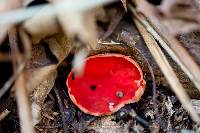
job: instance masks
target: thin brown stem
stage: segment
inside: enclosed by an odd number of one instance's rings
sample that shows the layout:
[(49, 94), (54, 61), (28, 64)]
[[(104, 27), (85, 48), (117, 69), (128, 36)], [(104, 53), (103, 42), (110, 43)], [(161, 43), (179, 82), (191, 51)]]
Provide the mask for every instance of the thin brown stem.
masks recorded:
[(198, 115), (195, 111), (191, 103), (190, 104), (190, 99), (179, 81), (179, 80), (176, 75), (166, 58), (160, 47), (158, 45), (154, 38), (153, 38), (151, 34), (148, 33), (148, 32), (142, 24), (136, 19), (134, 19), (134, 21), (145, 42), (150, 52), (154, 58), (164, 75), (171, 87), (171, 88), (174, 92), (182, 104), (183, 107), (187, 110), (191, 117), (194, 121), (199, 122), (200, 120), (199, 116)]
[[(22, 133), (33, 133), (34, 131), (32, 123), (31, 113), (28, 96), (26, 90), (26, 85), (24, 77), (24, 74), (23, 69), (16, 80), (15, 85), (15, 93), (18, 110), (20, 122), (21, 130)], [(12, 29), (9, 34), (9, 38), (11, 50), (12, 55), (13, 59), (14, 72), (15, 70), (16, 72), (16, 68), (22, 63), (22, 64), (25, 63), (21, 53), (20, 52), (18, 47), (18, 43), (17, 33), (16, 29)]]

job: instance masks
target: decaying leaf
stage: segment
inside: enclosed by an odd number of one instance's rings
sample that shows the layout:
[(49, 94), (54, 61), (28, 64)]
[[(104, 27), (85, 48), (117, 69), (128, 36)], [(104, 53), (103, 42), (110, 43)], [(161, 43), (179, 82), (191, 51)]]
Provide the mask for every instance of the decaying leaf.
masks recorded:
[(103, 7), (97, 7), (95, 11), (95, 17), (96, 21), (105, 22), (109, 22), (109, 21), (108, 17), (106, 13), (107, 13)]
[[(10, 0), (2, 0), (0, 3), (0, 13), (5, 12), (12, 11), (10, 10), (16, 9), (21, 7), (25, 7), (26, 5), (32, 1), (34, 0), (14, 0), (16, 1)], [(13, 26), (9, 24), (10, 25), (0, 25), (0, 30), (1, 28), (0, 35), (0, 45), (6, 36), (7, 34), (7, 31)]]
[(27, 83), (27, 87), (29, 91), (29, 95), (31, 93), (33, 93), (38, 90), (34, 89), (42, 82), (47, 79), (52, 72), (56, 71), (56, 64), (52, 65), (49, 65), (37, 68), (27, 69), (26, 70), (26, 77), (27, 81), (30, 81)]
[(135, 0), (135, 1), (141, 3), (137, 5), (137, 10), (145, 14), (150, 14), (152, 15), (147, 17), (150, 17), (155, 16), (153, 19), (160, 22), (165, 25), (168, 30), (169, 30), (170, 34), (174, 35), (174, 36), (181, 33), (188, 33), (192, 31), (196, 31), (200, 29), (200, 25), (199, 27), (200, 21), (200, 9), (195, 6), (199, 4), (196, 4), (195, 1), (189, 0), (175, 0), (171, 1), (165, 0), (162, 1), (161, 5), (156, 7), (144, 0), (139, 1)]
[(199, 31), (200, 29), (200, 28), (199, 24), (194, 22), (188, 21), (183, 21), (179, 19), (172, 19), (168, 18), (170, 19), (165, 20), (167, 19), (163, 19), (162, 22), (168, 29), (171, 34), (175, 36), (178, 35), (190, 32), (191, 31)]
[(23, 1), (18, 0), (14, 1), (10, 0), (5, 0), (7, 1), (1, 1), (0, 8), (0, 12), (2, 12), (9, 11), (9, 10), (17, 8), (21, 6), (23, 4), (21, 2)]
[[(48, 10), (47, 8), (43, 8), (42, 10), (38, 12), (35, 16), (25, 22), (24, 25), (25, 30), (30, 34), (31, 34), (32, 38), (34, 44), (38, 44), (40, 40), (44, 38), (52, 35), (58, 32), (59, 28), (58, 29), (58, 25), (56, 21), (56, 16), (52, 14), (50, 14), (49, 15)], [(44, 21), (39, 21), (42, 19)]]
[[(198, 3), (199, 5), (198, 1), (192, 0), (172, 0), (174, 1), (163, 0), (161, 4), (160, 6), (159, 4), (159, 10), (163, 13), (170, 16), (173, 16), (175, 12), (172, 12), (175, 10), (179, 12), (179, 11), (181, 12), (183, 10), (186, 10), (186, 12), (183, 12), (186, 14), (188, 8), (192, 8), (193, 6), (193, 11), (195, 11), (198, 7)], [(177, 8), (181, 8), (182, 6), (182, 10), (177, 10), (175, 9)]]
[(146, 1), (144, 0), (132, 0), (136, 5), (136, 7), (137, 11), (143, 14), (150, 14), (152, 15), (148, 17), (154, 16), (159, 17), (158, 10), (159, 9), (157, 9), (152, 5)]
[[(52, 88), (53, 88), (55, 81), (55, 79), (57, 75), (57, 70), (56, 72), (55, 70), (50, 73), (48, 73), (48, 77), (45, 78), (47, 79), (43, 79), (41, 83), (36, 87), (35, 86), (34, 91), (32, 95), (31, 96), (32, 106), (31, 104), (32, 109), (33, 121), (34, 125), (38, 123), (39, 122), (41, 118), (40, 114), (44, 101), (49, 93), (51, 89)], [(42, 76), (44, 76), (43, 74)]]
[(178, 36), (178, 40), (183, 44), (192, 55), (197, 63), (200, 65), (200, 54), (199, 56), (200, 52), (200, 37), (198, 33), (192, 32), (194, 33), (186, 34), (180, 34), (182, 35)]
[(72, 47), (72, 43), (71, 42), (64, 34), (60, 33), (55, 35), (50, 38), (46, 39), (47, 46), (44, 41), (39, 44), (41, 45), (33, 45), (32, 54), (33, 52), (32, 57), (28, 63), (26, 65), (25, 74), (27, 82), (28, 80), (27, 85), (28, 91), (31, 96), (32, 107), (32, 111), (34, 119), (34, 123), (37, 124), (38, 121), (39, 123), (40, 116), (40, 112), (44, 101), (46, 97), (52, 88), (57, 74), (57, 68), (58, 66), (64, 59), (69, 53)]
[[(65, 33), (67, 35), (72, 38), (78, 39), (79, 40), (83, 43), (88, 44), (87, 47), (90, 48), (95, 48), (95, 46), (97, 42), (97, 34), (95, 20), (95, 11), (91, 10), (87, 10), (89, 11), (75, 12), (69, 12), (61, 11), (58, 13), (58, 17), (59, 21), (62, 26)], [(59, 2), (59, 0), (55, 0), (55, 4), (57, 2)]]
[(168, 1), (164, 0), (160, 6), (158, 8), (160, 13), (164, 14), (164, 17), (162, 17), (161, 21), (165, 24), (172, 34), (175, 35), (182, 33), (188, 33), (192, 31), (196, 31), (200, 29), (200, 25), (199, 27), (200, 21), (200, 9), (197, 7), (195, 6), (199, 5), (194, 2), (196, 1), (188, 0), (180, 0)]
[(117, 26), (124, 16), (125, 15), (125, 11), (123, 10), (119, 7), (120, 8), (109, 8), (108, 12), (107, 10), (107, 15), (110, 20), (109, 26), (108, 26), (107, 30), (102, 37), (102, 40), (104, 40), (110, 36), (113, 32)]
[(72, 38), (71, 40), (68, 36), (67, 38), (63, 33), (59, 33), (57, 34), (52, 37), (45, 39), (45, 41), (49, 44), (49, 48), (56, 58), (57, 58), (59, 64), (60, 63), (61, 63), (68, 54), (70, 51), (72, 47), (73, 41), (72, 43)]
[(165, 14), (169, 14), (172, 7), (174, 5), (184, 0), (175, 0), (171, 1), (163, 0), (160, 6), (159, 7), (159, 8), (161, 11), (167, 13)]
[[(0, 4), (0, 12), (4, 12), (17, 8), (19, 8), (21, 5), (22, 4), (20, 0), (13, 1), (11, 0), (3, 0), (5, 1), (1, 1)], [(0, 33), (0, 44), (1, 44), (7, 34), (7, 32), (10, 28), (12, 26), (8, 25), (0, 25), (0, 30), (1, 28)]]

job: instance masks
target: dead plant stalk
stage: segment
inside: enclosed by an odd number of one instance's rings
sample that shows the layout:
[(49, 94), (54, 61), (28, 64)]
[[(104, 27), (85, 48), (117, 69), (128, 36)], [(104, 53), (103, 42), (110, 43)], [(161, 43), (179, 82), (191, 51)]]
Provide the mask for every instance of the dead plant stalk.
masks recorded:
[(191, 117), (194, 121), (199, 122), (200, 120), (198, 115), (195, 111), (186, 92), (185, 93), (184, 89), (178, 79), (176, 75), (166, 58), (162, 51), (155, 40), (152, 36), (152, 35), (148, 33), (148, 32), (145, 28), (138, 20), (134, 19), (134, 21), (145, 42), (149, 50), (152, 55), (163, 73), (165, 77), (169, 83), (172, 89), (182, 104), (182, 105), (189, 113)]
[[(137, 13), (141, 15), (141, 16), (138, 15), (139, 18), (143, 17), (146, 19), (139, 19), (143, 25), (144, 25), (147, 30), (159, 43), (168, 53), (172, 58), (182, 69), (188, 76), (194, 84), (199, 91), (200, 91), (200, 79), (199, 77), (200, 73), (200, 69), (199, 67), (192, 57), (176, 38), (168, 32), (168, 30), (162, 25), (157, 17), (149, 11), (141, 12), (136, 12), (133, 7), (129, 4), (129, 9), (135, 14)], [(133, 3), (135, 3), (137, 7), (138, 6), (145, 2), (144, 0), (133, 0)]]
[[(26, 90), (26, 86), (24, 77), (24, 73), (23, 68), (21, 72), (19, 75), (16, 80), (15, 85), (15, 93), (18, 110), (20, 122), (21, 132), (24, 133), (33, 133), (34, 131), (32, 123), (31, 111), (30, 108), (28, 96)], [(13, 62), (13, 67), (15, 73), (17, 69), (20, 65), (20, 64), (24, 64), (25, 61), (22, 55), (19, 51), (18, 45), (17, 30), (13, 28), (13, 29), (10, 30), (9, 35), (9, 39), (11, 50)], [(27, 47), (25, 47), (25, 50), (27, 50)]]

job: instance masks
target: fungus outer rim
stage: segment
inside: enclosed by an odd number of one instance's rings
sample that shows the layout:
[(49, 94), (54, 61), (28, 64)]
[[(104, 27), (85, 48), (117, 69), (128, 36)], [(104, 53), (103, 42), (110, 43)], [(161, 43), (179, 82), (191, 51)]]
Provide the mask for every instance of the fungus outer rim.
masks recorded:
[(121, 57), (125, 59), (135, 65), (135, 66), (139, 72), (140, 74), (140, 79), (138, 81), (142, 82), (144, 86), (145, 87), (140, 86), (135, 93), (135, 94), (131, 99), (127, 100), (124, 101), (118, 104), (111, 110), (110, 111), (112, 112), (107, 113), (97, 112), (99, 113), (95, 112), (91, 112), (80, 104), (79, 105), (75, 97), (69, 92), (71, 92), (71, 88), (69, 86), (69, 80), (68, 80), (70, 75), (72, 74), (72, 70), (69, 74), (67, 80), (68, 93), (70, 98), (75, 105), (82, 111), (87, 114), (93, 115), (95, 116), (99, 116), (110, 115), (116, 112), (121, 108), (127, 104), (134, 103), (139, 101), (144, 92), (146, 83), (144, 79), (143, 78), (143, 73), (140, 67), (133, 59), (128, 56), (127, 56), (120, 54), (111, 53), (108, 53), (104, 54), (100, 54), (88, 57), (87, 58), (84, 62), (90, 59), (103, 56), (112, 57)]

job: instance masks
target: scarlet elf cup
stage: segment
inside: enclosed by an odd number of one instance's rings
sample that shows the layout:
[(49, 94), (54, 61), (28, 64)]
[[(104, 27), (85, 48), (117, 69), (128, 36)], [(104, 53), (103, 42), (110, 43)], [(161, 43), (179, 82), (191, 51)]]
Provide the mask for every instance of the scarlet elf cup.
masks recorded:
[(146, 82), (143, 78), (143, 74), (141, 69), (139, 65), (135, 61), (129, 57), (121, 54), (112, 53), (100, 54), (88, 57), (84, 60), (85, 65), (82, 76), (75, 76), (76, 67), (74, 67), (68, 76), (66, 84), (68, 88), (68, 92), (71, 99), (76, 106), (85, 113), (97, 116), (108, 115), (112, 114), (117, 111), (126, 104), (137, 102), (141, 97), (145, 89)]

